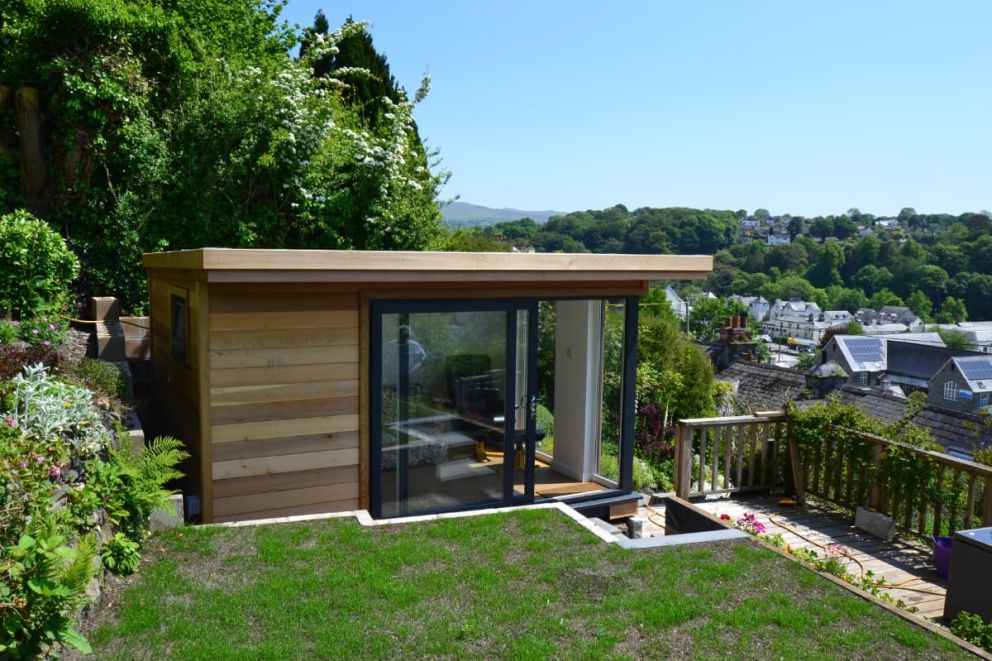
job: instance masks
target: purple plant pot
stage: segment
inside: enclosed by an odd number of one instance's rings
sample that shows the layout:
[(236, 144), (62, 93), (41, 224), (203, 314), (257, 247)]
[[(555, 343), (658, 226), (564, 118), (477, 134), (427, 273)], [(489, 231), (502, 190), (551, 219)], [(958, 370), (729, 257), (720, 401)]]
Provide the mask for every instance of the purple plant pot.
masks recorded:
[(948, 576), (950, 564), (952, 544), (952, 537), (946, 536), (934, 536), (934, 561), (937, 573), (942, 578), (946, 579)]

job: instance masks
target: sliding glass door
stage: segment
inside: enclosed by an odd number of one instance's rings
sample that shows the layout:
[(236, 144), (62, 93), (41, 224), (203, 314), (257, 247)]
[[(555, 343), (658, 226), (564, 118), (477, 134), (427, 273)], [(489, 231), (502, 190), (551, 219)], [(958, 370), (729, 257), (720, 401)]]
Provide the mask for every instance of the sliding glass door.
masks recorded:
[(371, 417), (370, 421), (372, 510), (375, 517), (392, 517), (526, 501), (533, 500), (534, 415), (536, 363), (536, 311), (533, 303), (457, 301), (384, 301), (373, 303), (370, 320)]

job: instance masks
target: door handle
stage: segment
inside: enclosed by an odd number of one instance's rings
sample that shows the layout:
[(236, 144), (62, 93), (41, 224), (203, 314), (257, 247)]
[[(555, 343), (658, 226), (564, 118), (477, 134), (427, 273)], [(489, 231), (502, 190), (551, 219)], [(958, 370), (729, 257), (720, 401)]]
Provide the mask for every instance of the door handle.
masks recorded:
[(536, 395), (531, 395), (529, 403), (529, 410), (531, 415), (536, 415), (537, 399)]

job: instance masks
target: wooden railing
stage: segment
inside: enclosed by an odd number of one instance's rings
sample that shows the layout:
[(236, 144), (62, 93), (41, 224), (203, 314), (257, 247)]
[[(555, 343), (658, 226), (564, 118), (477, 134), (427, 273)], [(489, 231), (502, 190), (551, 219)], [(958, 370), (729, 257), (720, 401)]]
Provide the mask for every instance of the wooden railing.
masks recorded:
[(779, 411), (748, 416), (690, 419), (680, 421), (676, 447), (675, 475), (676, 493), (682, 498), (751, 490), (766, 490), (782, 481), (779, 466), (787, 449), (785, 442), (785, 415)]
[(802, 500), (808, 494), (849, 511), (863, 505), (892, 517), (902, 530), (921, 536), (952, 534), (955, 530), (979, 526), (992, 526), (992, 467), (934, 452), (855, 430), (831, 428), (813, 441), (798, 442), (790, 437), (785, 413), (774, 412), (743, 416), (681, 420), (675, 451), (675, 480), (677, 496), (685, 498), (753, 490), (789, 489)]
[(992, 467), (940, 453), (926, 450), (871, 434), (847, 429), (832, 429), (821, 442), (800, 452), (802, 479), (795, 482), (801, 496), (807, 493), (833, 504), (852, 511), (858, 506), (866, 506), (892, 517), (902, 530), (921, 536), (949, 535), (960, 529), (992, 525)]

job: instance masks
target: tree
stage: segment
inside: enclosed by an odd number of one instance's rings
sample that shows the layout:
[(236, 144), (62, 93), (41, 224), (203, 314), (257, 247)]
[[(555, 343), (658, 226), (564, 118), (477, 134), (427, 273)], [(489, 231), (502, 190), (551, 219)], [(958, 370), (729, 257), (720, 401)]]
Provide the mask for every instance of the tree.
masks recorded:
[(918, 289), (914, 289), (906, 301), (907, 306), (924, 321), (928, 322), (932, 321), (933, 304), (928, 296)]
[(854, 235), (857, 231), (857, 226), (853, 220), (846, 216), (842, 216), (834, 220), (834, 230), (833, 232), (836, 237), (842, 240)]
[(917, 213), (915, 209), (910, 207), (906, 207), (901, 209), (897, 217), (900, 224), (904, 224), (908, 226), (913, 218), (917, 217)]
[(690, 312), (690, 330), (694, 337), (705, 342), (715, 341), (719, 335), (719, 331), (724, 325), (726, 318), (737, 315), (747, 314), (747, 308), (737, 301), (722, 298), (718, 299), (703, 298), (696, 302)]
[(833, 235), (834, 231), (834, 222), (832, 218), (826, 217), (820, 217), (813, 221), (809, 231), (811, 235), (818, 238), (822, 241), (828, 237)]
[(886, 267), (879, 268), (872, 263), (861, 268), (854, 277), (853, 282), (855, 286), (861, 289), (870, 297), (876, 293), (888, 287), (892, 280), (892, 275)]
[(964, 302), (954, 297), (948, 297), (944, 302), (937, 316), (938, 323), (958, 323), (967, 320), (968, 314)]
[(763, 208), (758, 208), (760, 209), (756, 209), (752, 215), (754, 219), (762, 223), (766, 222), (770, 218), (770, 214), (768, 210)]
[(868, 299), (862, 291), (858, 289), (851, 289), (840, 287), (830, 287), (827, 292), (829, 297), (829, 309), (834, 310), (846, 310), (852, 314), (861, 308), (867, 307), (868, 303)]
[(875, 310), (879, 310), (883, 307), (888, 306), (904, 306), (903, 300), (889, 289), (885, 288), (875, 293), (870, 299), (869, 306)]
[(422, 249), (432, 245), (441, 231), (437, 194), (447, 175), (430, 170), (437, 162), (421, 146), (413, 118), (413, 106), (428, 90), (425, 84), (412, 99), (385, 93), (373, 120), (367, 105), (357, 99), (358, 79), (394, 81), (380, 70), (339, 68), (336, 72), (314, 76), (316, 66), (343, 43), (372, 44), (363, 24), (351, 23), (328, 35), (325, 19), (307, 33), (307, 51), (296, 61), (289, 54), (297, 38), (279, 18), (280, 4), (216, 0), (206, 12), (195, 2), (90, 1), (19, 3), (17, 12), (0, 11), (0, 86), (15, 85), (31, 107), (26, 122), (39, 130), (19, 131), (17, 149), (8, 149), (15, 114), (0, 106), (0, 212), (27, 205), (65, 236), (82, 262), (81, 294), (116, 295), (126, 309), (140, 309), (146, 299), (142, 252), (205, 246), (291, 248)]
[(787, 226), (787, 230), (792, 241), (803, 232), (803, 220), (799, 217), (792, 217)]
[(814, 263), (807, 272), (807, 278), (813, 286), (824, 288), (842, 284), (842, 280), (839, 269), (843, 266), (845, 257), (842, 249), (838, 243), (834, 242), (825, 245)]

